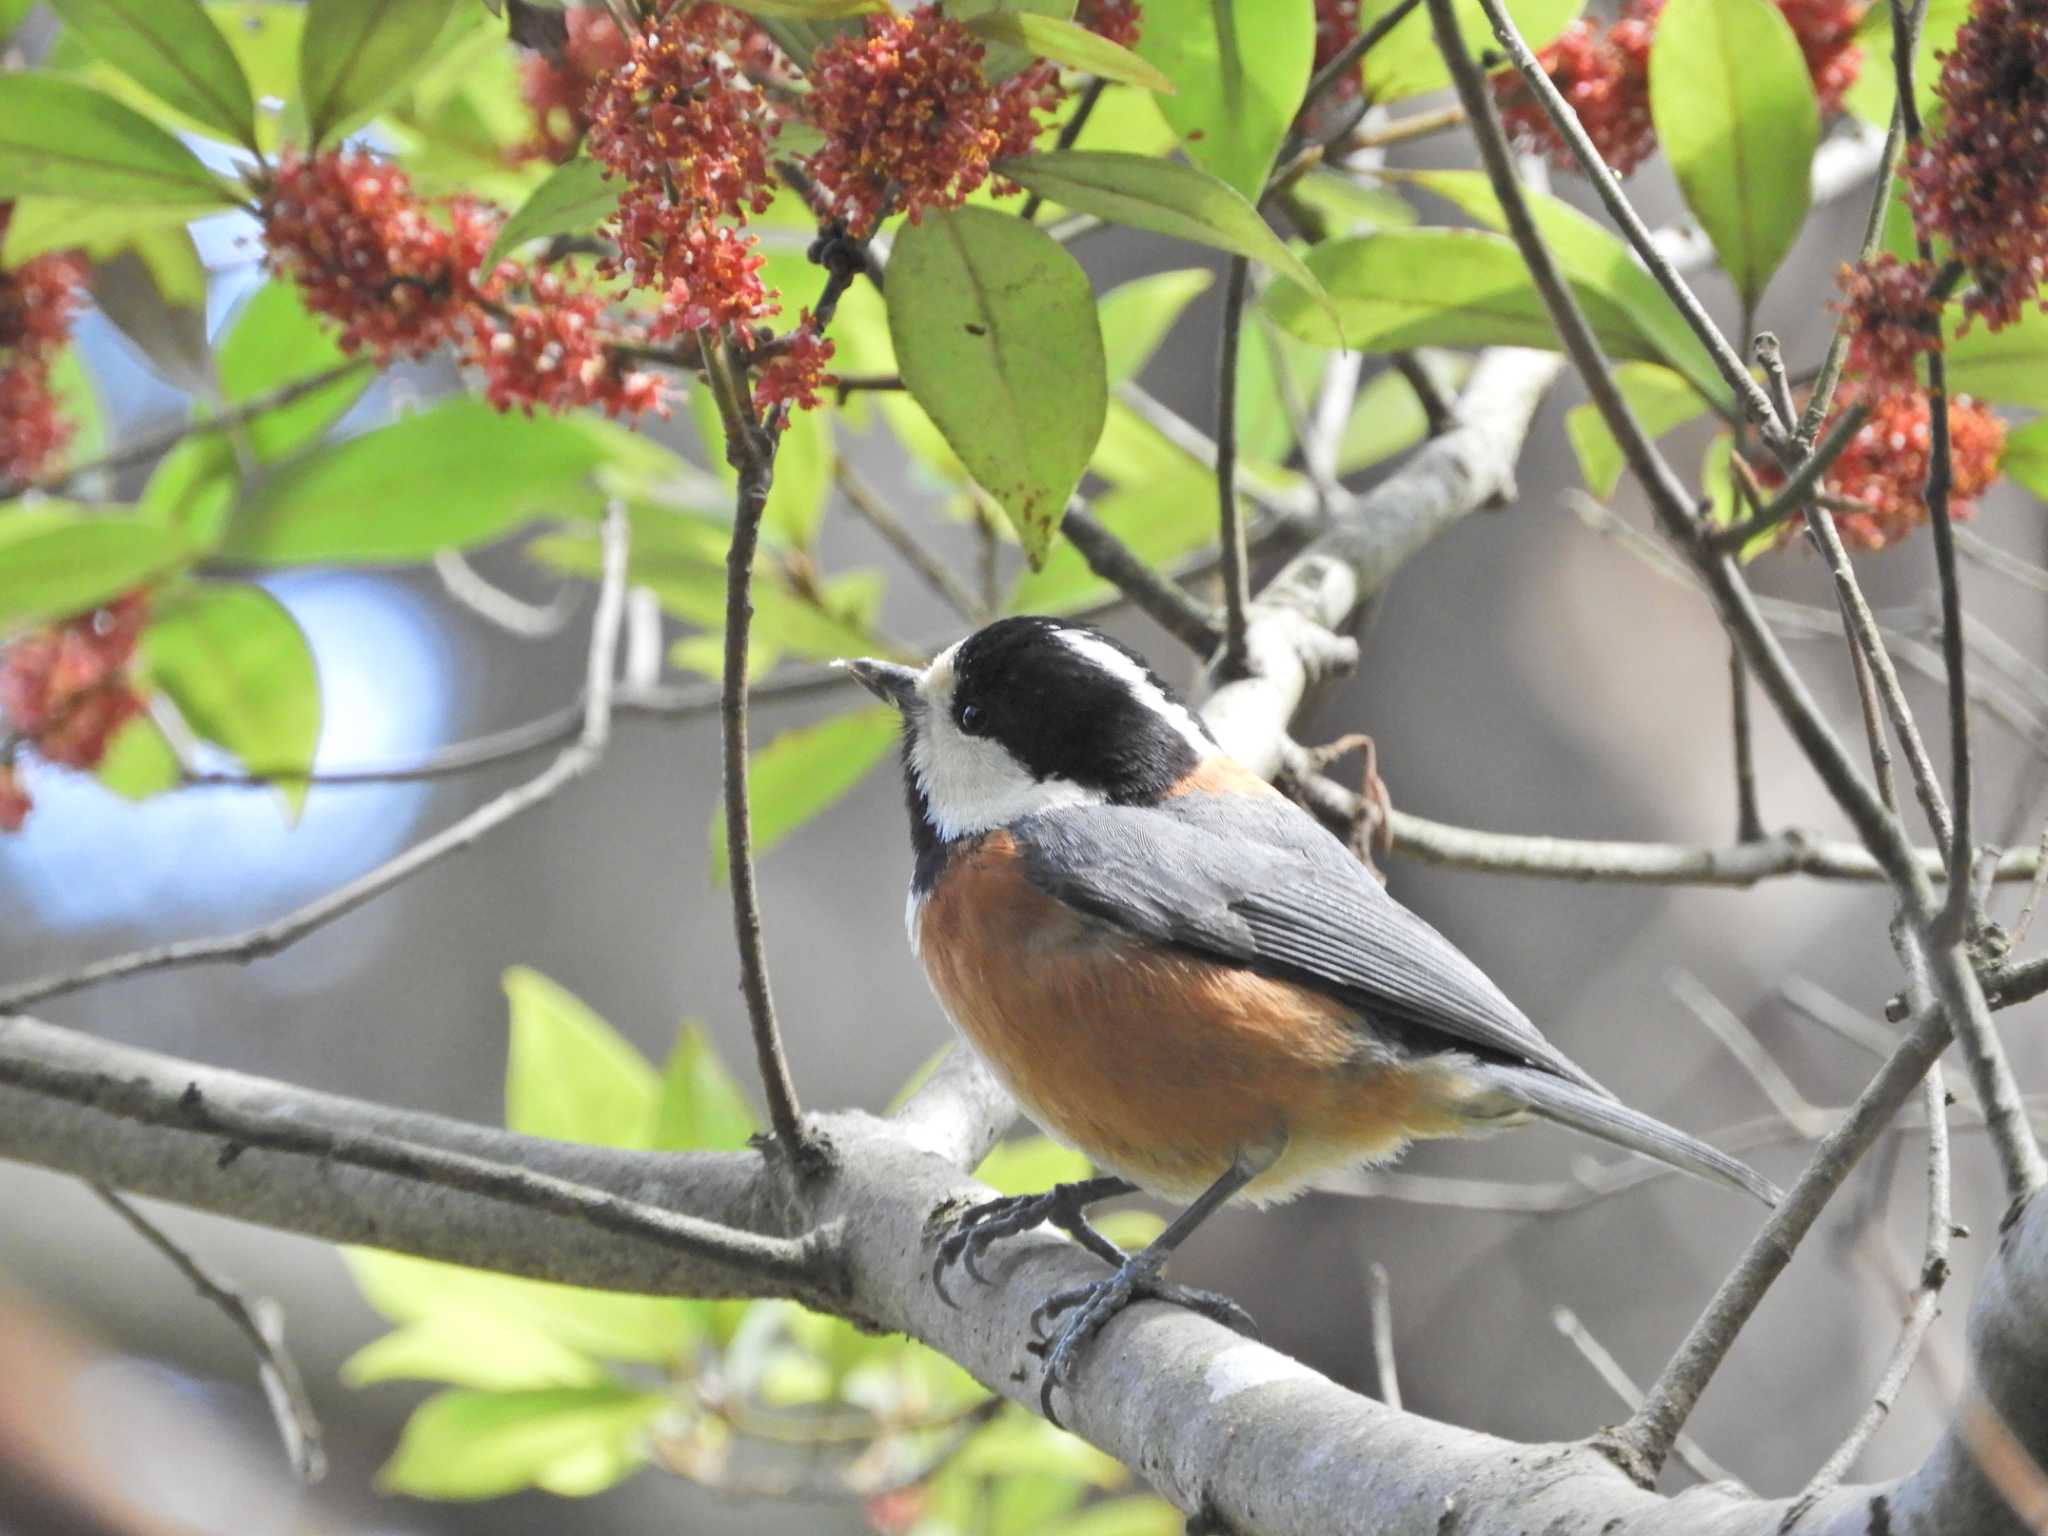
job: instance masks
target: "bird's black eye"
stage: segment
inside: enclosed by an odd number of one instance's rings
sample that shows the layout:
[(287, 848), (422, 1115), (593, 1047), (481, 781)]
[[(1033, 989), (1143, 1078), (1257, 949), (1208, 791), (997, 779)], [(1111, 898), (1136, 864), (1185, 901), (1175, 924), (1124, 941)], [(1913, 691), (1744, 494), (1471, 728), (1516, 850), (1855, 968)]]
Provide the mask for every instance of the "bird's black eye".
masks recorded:
[(978, 735), (982, 733), (985, 721), (985, 712), (977, 705), (970, 703), (961, 706), (957, 714), (957, 722), (962, 732), (969, 735)]

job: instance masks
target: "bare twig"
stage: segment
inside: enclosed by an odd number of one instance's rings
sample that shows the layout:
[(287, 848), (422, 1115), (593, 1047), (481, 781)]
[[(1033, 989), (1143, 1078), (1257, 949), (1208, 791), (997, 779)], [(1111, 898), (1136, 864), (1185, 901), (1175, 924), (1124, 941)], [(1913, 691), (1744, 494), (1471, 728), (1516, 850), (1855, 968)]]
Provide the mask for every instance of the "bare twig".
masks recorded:
[[(1560, 1306), (1553, 1311), (1552, 1320), (1558, 1332), (1570, 1341), (1613, 1393), (1632, 1412), (1640, 1408), (1643, 1400), (1641, 1390), (1615, 1357), (1583, 1323), (1572, 1309)], [(1743, 1486), (1740, 1480), (1723, 1467), (1690, 1436), (1680, 1433), (1673, 1446), (1678, 1458), (1703, 1482), (1727, 1482)]]
[[(1071, 149), (1084, 129), (1109, 84), (1105, 79), (1097, 77), (1091, 79), (1083, 91), (1072, 113), (1062, 126), (1056, 138), (1055, 148), (1059, 150)], [(1018, 215), (1027, 222), (1034, 221), (1045, 201), (1041, 194), (1032, 191)]]
[(1379, 1398), (1388, 1407), (1399, 1411), (1402, 1405), (1394, 1343), (1389, 1273), (1383, 1264), (1374, 1262), (1368, 1270), (1368, 1292), (1372, 1340)]
[(1218, 391), (1216, 441), (1216, 473), (1225, 611), (1225, 634), (1218, 674), (1227, 681), (1242, 677), (1248, 670), (1247, 615), (1250, 604), (1249, 557), (1237, 487), (1237, 426), (1238, 360), (1249, 271), (1248, 258), (1233, 257), (1227, 275), (1218, 356)]
[(296, 1364), (284, 1341), (282, 1309), (267, 1297), (247, 1298), (238, 1287), (213, 1273), (119, 1193), (96, 1180), (88, 1186), (107, 1205), (187, 1278), (201, 1297), (219, 1309), (246, 1340), (257, 1357), (260, 1382), (294, 1472), (303, 1483), (317, 1483), (326, 1473), (326, 1459), (320, 1423)]
[(1668, 979), (1672, 990), (1702, 1024), (1708, 1028), (1748, 1074), (1775, 1110), (1803, 1139), (1817, 1139), (1832, 1121), (1831, 1112), (1812, 1103), (1801, 1093), (1747, 1025), (1690, 972), (1677, 971)]
[(214, 415), (191, 419), (122, 445), (102, 457), (25, 482), (0, 482), (0, 502), (33, 491), (55, 494), (87, 476), (117, 470), (157, 458), (188, 438), (235, 430), (264, 415), (298, 401), (352, 375), (368, 371), (369, 361), (358, 359), (344, 362), (286, 385)]
[(1736, 786), (1736, 835), (1738, 842), (1754, 842), (1764, 836), (1757, 783), (1748, 673), (1740, 648), (1731, 644), (1729, 652), (1729, 670), (1731, 709), (1731, 730)]
[(707, 372), (724, 426), (727, 456), (737, 474), (735, 514), (728, 556), (724, 672), (720, 709), (723, 743), (723, 784), (728, 872), (741, 977), (757, 1059), (774, 1131), (784, 1153), (797, 1160), (813, 1149), (806, 1136), (776, 1017), (767, 969), (753, 860), (748, 778), (747, 669), (752, 614), (751, 581), (761, 522), (773, 480), (776, 438), (756, 417), (743, 373), (730, 355), (707, 355)]
[(1954, 528), (1955, 543), (1959, 552), (1990, 570), (2036, 593), (2048, 595), (2048, 569), (2015, 555), (1982, 536), (1966, 528)]
[(365, 874), (271, 922), (228, 936), (170, 942), (90, 964), (71, 972), (35, 978), (0, 992), (0, 1013), (119, 978), (149, 972), (226, 961), (244, 963), (274, 954), (444, 859), (467, 848), (493, 830), (547, 800), (598, 764), (609, 741), (613, 679), (624, 607), (628, 524), (622, 507), (614, 505), (604, 527), (604, 569), (592, 631), (580, 728), (576, 739), (541, 773), (485, 803), (453, 824)]
[(1214, 654), (1224, 639), (1209, 611), (1176, 582), (1153, 569), (1116, 538), (1078, 499), (1069, 502), (1060, 528), (1095, 573), (1112, 584), (1136, 606), (1205, 660)]
[(559, 632), (574, 613), (579, 595), (576, 584), (566, 582), (546, 604), (524, 602), (485, 579), (458, 549), (444, 549), (435, 553), (432, 566), (449, 596), (468, 610), (510, 634), (527, 639), (545, 638)]
[(1716, 530), (1711, 540), (1718, 549), (1740, 551), (1759, 533), (1775, 527), (1815, 498), (1815, 490), (1824, 475), (1851, 443), (1868, 418), (1869, 407), (1860, 402), (1845, 413), (1826, 438), (1801, 460), (1775, 495), (1751, 517)]
[(984, 623), (990, 613), (959, 577), (902, 523), (877, 490), (866, 481), (843, 455), (837, 461), (835, 471), (839, 486), (849, 504), (957, 615), (971, 624)]
[(1400, 0), (1396, 4), (1369, 23), (1319, 70), (1312, 77), (1307, 85), (1300, 111), (1305, 114), (1330, 90), (1359, 65), (1364, 56), (1389, 33), (1417, 10), (1422, 0)]
[(1409, 385), (1424, 412), (1428, 436), (1435, 437), (1455, 426), (1457, 420), (1453, 404), (1439, 387), (1422, 360), (1412, 351), (1396, 351), (1389, 355), (1389, 361)]

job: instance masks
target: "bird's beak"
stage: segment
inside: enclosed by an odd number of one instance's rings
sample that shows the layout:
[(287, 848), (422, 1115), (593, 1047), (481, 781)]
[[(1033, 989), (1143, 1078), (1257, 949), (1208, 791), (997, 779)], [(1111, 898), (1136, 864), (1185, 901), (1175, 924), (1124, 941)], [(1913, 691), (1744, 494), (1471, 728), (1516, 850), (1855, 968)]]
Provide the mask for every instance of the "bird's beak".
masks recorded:
[(838, 663), (872, 694), (901, 711), (908, 712), (918, 700), (917, 688), (923, 674), (911, 668), (887, 661), (868, 658), (844, 659)]

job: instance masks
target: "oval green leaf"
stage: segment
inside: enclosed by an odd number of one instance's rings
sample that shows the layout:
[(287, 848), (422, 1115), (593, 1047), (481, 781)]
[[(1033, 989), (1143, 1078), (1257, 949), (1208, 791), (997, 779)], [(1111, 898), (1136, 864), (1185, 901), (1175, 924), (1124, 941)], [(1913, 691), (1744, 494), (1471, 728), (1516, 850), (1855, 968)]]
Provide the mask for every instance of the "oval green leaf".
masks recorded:
[(646, 1460), (645, 1435), (653, 1421), (671, 1406), (670, 1394), (609, 1383), (597, 1386), (497, 1393), (454, 1388), (434, 1395), (411, 1414), (394, 1455), (379, 1474), (379, 1485), (391, 1491), (438, 1499), (480, 1499), (500, 1496), (530, 1486), (565, 1496), (591, 1495), (629, 1475)]
[(1237, 189), (1196, 166), (1134, 154), (1068, 150), (1023, 156), (998, 162), (997, 171), (1052, 202), (1114, 222), (1182, 239), (1256, 260), (1309, 289), (1316, 286), (1312, 275)]
[(1649, 66), (1652, 114), (1658, 138), (1684, 195), (1747, 306), (1753, 310), (1769, 280), (1795, 240), (1810, 205), (1810, 166), (1819, 135), (1819, 109), (1804, 58), (1790, 25), (1772, 0), (1670, 0), (1658, 23)]
[[(1706, 412), (1710, 407), (1688, 380), (1669, 369), (1652, 363), (1623, 363), (1614, 369), (1614, 382), (1648, 436), (1654, 439)], [(1626, 464), (1621, 450), (1596, 405), (1588, 403), (1572, 408), (1566, 415), (1566, 431), (1589, 491), (1602, 500), (1613, 493)]]
[[(342, 366), (347, 361), (327, 323), (307, 311), (295, 284), (273, 281), (253, 295), (237, 314), (215, 357), (223, 396), (229, 406), (245, 406), (264, 397), (294, 392), (294, 386)], [(259, 462), (270, 463), (284, 459), (313, 443), (359, 399), (374, 373), (367, 359), (326, 384), (254, 415), (240, 428), (248, 448)]]
[(241, 199), (173, 135), (102, 92), (48, 75), (22, 72), (0, 75), (0, 198), (42, 194), (96, 204), (131, 204), (197, 210), (235, 206)]
[(246, 76), (230, 45), (197, 0), (50, 0), (60, 20), (100, 56), (174, 108), (228, 138), (254, 149), (256, 145), (255, 105)]
[(1104, 341), (1107, 376), (1113, 384), (1136, 378), (1190, 302), (1210, 287), (1215, 274), (1200, 268), (1153, 273), (1121, 284), (1102, 295), (1097, 309)]
[(606, 459), (598, 441), (568, 418), (502, 416), (480, 401), (461, 397), (417, 413), (388, 426), (318, 450), (266, 479), (240, 512), (219, 551), (225, 558), (259, 565), (408, 563), (430, 559), (438, 550), (471, 546), (506, 534), (539, 515), (593, 517), (602, 503), (591, 477)]
[(320, 732), (322, 710), (318, 674), (305, 636), (289, 612), (272, 595), (249, 583), (196, 583), (167, 597), (153, 612), (140, 644), (147, 677), (168, 696), (196, 735), (227, 750), (251, 771), (276, 780), (295, 813), (302, 806)]
[(1980, 322), (1971, 326), (1966, 334), (1952, 337), (1948, 343), (1948, 385), (1953, 394), (1968, 394), (1981, 401), (2021, 406), (2048, 411), (2048, 313), (2031, 306), (2016, 320), (1995, 331)]
[(184, 541), (165, 528), (131, 518), (96, 515), (65, 503), (43, 502), (33, 509), (0, 517), (0, 633), (33, 623), (78, 614), (160, 577), (183, 563), (189, 555)]
[[(814, 724), (785, 731), (752, 755), (749, 778), (753, 847), (757, 854), (766, 852), (833, 804), (858, 784), (899, 738), (900, 717), (889, 708), (855, 710)], [(722, 800), (710, 820), (711, 876), (722, 885), (729, 874)]]
[(905, 384), (979, 483), (1006, 511), (1033, 566), (1039, 565), (1101, 433), (1108, 402), (1101, 334), (1088, 278), (1071, 254), (1042, 231), (1013, 216), (971, 206), (929, 216), (899, 233), (891, 257), (892, 280), (886, 293), (892, 338)]
[(685, 1023), (663, 1071), (661, 1098), (656, 1110), (651, 1145), (655, 1150), (742, 1150), (759, 1124), (743, 1091), (722, 1060), (702, 1025)]
[[(1513, 242), (1487, 232), (1417, 227), (1328, 242), (1311, 249), (1307, 259), (1337, 315), (1303, 288), (1282, 278), (1274, 283), (1262, 301), (1277, 323), (1295, 335), (1321, 345), (1379, 351), (1428, 345), (1463, 347), (1510, 345), (1556, 349), (1558, 342), (1550, 317)], [(1607, 294), (1566, 274), (1598, 336), (1615, 357), (1655, 359), (1625, 309)]]
[(310, 0), (298, 54), (300, 93), (311, 142), (317, 147), (335, 131), (359, 119), (396, 92), (428, 61), (430, 50), (454, 7), (455, 0)]
[(579, 235), (593, 231), (618, 206), (619, 188), (607, 182), (603, 166), (580, 154), (559, 165), (506, 220), (482, 265), (487, 270), (528, 241), (562, 234)]
[(507, 1128), (530, 1135), (597, 1146), (646, 1147), (659, 1094), (657, 1074), (639, 1050), (581, 1000), (543, 974), (526, 967), (512, 967), (502, 976), (509, 1007), (509, 1041), (505, 1099)]
[(1179, 136), (1190, 158), (1255, 203), (1300, 107), (1314, 60), (1315, 12), (1312, 0), (1146, 0), (1138, 53), (1174, 83), (1175, 95), (1154, 97), (1160, 111)]
[(1171, 79), (1139, 55), (1066, 18), (1026, 11), (993, 10), (974, 17), (966, 23), (967, 29), (986, 42), (1005, 44), (1023, 49), (1059, 65), (1107, 80), (1171, 95), (1176, 90)]

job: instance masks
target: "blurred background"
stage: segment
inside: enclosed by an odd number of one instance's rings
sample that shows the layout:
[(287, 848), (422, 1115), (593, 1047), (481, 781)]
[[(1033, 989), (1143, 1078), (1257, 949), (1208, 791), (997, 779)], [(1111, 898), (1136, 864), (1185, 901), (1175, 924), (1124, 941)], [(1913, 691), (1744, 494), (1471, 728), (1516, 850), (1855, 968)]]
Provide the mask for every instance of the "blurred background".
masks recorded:
[[(555, 978), (658, 1060), (683, 1018), (701, 1019), (736, 1069), (749, 1059), (725, 893), (710, 883), (707, 832), (717, 799), (717, 725), (709, 718), (681, 725), (623, 720), (599, 772), (475, 848), (272, 959), (106, 985), (38, 1011), (102, 1036), (345, 1094), (495, 1123), (503, 1112), (506, 967), (525, 964)], [(330, 1438), (331, 1476), (310, 1492), (291, 1483), (240, 1338), (78, 1183), (0, 1163), (0, 1458), (63, 1458), (106, 1493), (103, 1527), (0, 1499), (0, 1530), (463, 1533), (865, 1530), (859, 1505), (736, 1502), (657, 1470), (575, 1504), (540, 1495), (448, 1506), (379, 1493), (373, 1479), (423, 1388), (342, 1388), (337, 1366), (383, 1328), (327, 1246), (169, 1209), (156, 1214), (209, 1263), (278, 1301)], [(1297, 729), (1304, 742), (1370, 731), (1395, 805), (1446, 822), (1511, 832), (1726, 843), (1735, 829), (1726, 644), (1701, 600), (1574, 514), (1567, 494), (1581, 483), (1560, 420), (1582, 394), (1568, 378), (1539, 413), (1512, 507), (1466, 520), (1407, 567), (1367, 620), (1360, 673), (1325, 693)], [(1410, 1409), (1521, 1440), (1577, 1438), (1624, 1411), (1551, 1319), (1571, 1308), (1639, 1381), (1653, 1376), (1758, 1224), (1753, 1207), (1699, 1182), (1666, 1181), (1543, 1215), (1315, 1195), (1274, 1213), (1227, 1212), (1177, 1261), (1177, 1277), (1242, 1300), (1276, 1346), (1367, 1393), (1375, 1383), (1366, 1304), (1368, 1265), (1387, 1268), (1400, 1377)], [(1875, 1022), (1898, 983), (1881, 888), (1787, 879), (1744, 892), (1577, 886), (1438, 870), (1395, 859), (1390, 888), (1470, 952), (1566, 1050), (1633, 1104), (1704, 1135), (1771, 1119), (1771, 1106), (1673, 988), (1687, 974), (1747, 1024), (1815, 1105), (1846, 1103), (1874, 1063), (1783, 1000), (1788, 982), (1811, 983)], [(315, 787), (296, 828), (267, 791), (198, 788), (132, 805), (79, 777), (45, 773), (26, 830), (0, 840), (0, 976), (21, 979), (150, 943), (252, 925), (348, 879), (532, 771), (519, 764), (428, 784)], [(910, 864), (892, 763), (766, 858), (760, 873), (774, 983), (799, 1088), (810, 1105), (880, 1108), (948, 1036), (902, 939), (900, 895)], [(1764, 1493), (1797, 1489), (1865, 1403), (1919, 1260), (1922, 1138), (1907, 1130), (1867, 1161), (1756, 1317), (1690, 1427), (1715, 1458)], [(311, 637), (326, 702), (321, 767), (388, 762), (556, 710), (577, 694), (589, 600), (552, 636), (515, 638), (451, 599), (429, 572), (290, 575), (271, 586)], [(1972, 567), (1969, 611), (2004, 648), (2011, 720), (1980, 712), (1982, 836), (2031, 845), (2044, 812), (2036, 739), (2048, 723), (2041, 597)], [(1917, 1462), (1959, 1381), (1963, 1314), (2003, 1204), (1981, 1135), (1958, 1128), (1956, 1277), (1923, 1361), (1857, 1473), (1885, 1477)], [(1817, 209), (1760, 315), (1799, 368), (1824, 347), (1833, 271), (1861, 234), (1863, 194)], [(96, 313), (77, 328), (117, 444), (183, 418), (185, 400)], [(835, 513), (820, 543), (824, 566), (889, 568), (885, 630), (938, 646), (958, 628), (863, 523)], [(1594, 1149), (1539, 1129), (1481, 1145), (1422, 1147), (1407, 1169), (1496, 1180), (1554, 1180)], [(1192, 306), (1143, 375), (1147, 388), (1195, 422), (1210, 417), (1218, 289)], [(1846, 836), (1817, 783), (1759, 701), (1758, 757), (1765, 822)], [(880, 430), (841, 444), (905, 517), (966, 566), (972, 533), (928, 515), (935, 497)], [(1871, 599), (1904, 629), (1926, 631), (1933, 559), (1924, 537), (1861, 562)], [(223, 218), (200, 230), (215, 329), (259, 280), (251, 227)], [(1101, 287), (1147, 271), (1193, 265), (1190, 248), (1111, 231), (1076, 247)], [(1985, 503), (1979, 530), (2029, 561), (2046, 557), (2036, 502), (2004, 486)], [(1793, 648), (1847, 737), (1860, 741), (1841, 642), (1832, 635)], [(1830, 602), (1817, 561), (1793, 548), (1751, 568), (1764, 592), (1803, 604)], [(1999, 1017), (2023, 1085), (2044, 1083), (2039, 1002)], [(538, 603), (560, 583), (504, 549), (476, 562), (489, 580)], [(1184, 682), (1190, 661), (1144, 619), (1120, 613), (1108, 625)], [(380, 382), (359, 413), (455, 387), (453, 375), (407, 369)], [(830, 695), (757, 712), (757, 740), (846, 706)], [(1653, 223), (1680, 212), (1661, 161), (1630, 184)], [(1781, 1128), (1748, 1155), (1781, 1182), (1802, 1162), (1802, 1143)], [(1398, 151), (1402, 164), (1468, 164), (1455, 135)], [(686, 411), (654, 430), (701, 459)], [(1731, 291), (1711, 276), (1702, 289), (1723, 324), (1736, 323)], [(1909, 684), (1924, 719), (1939, 719), (1939, 692), (1917, 675)], [(1639, 530), (1648, 522), (1627, 484), (1614, 505)], [(1699, 428), (1674, 453), (1690, 469), (1705, 441)], [(2023, 891), (2002, 887), (1993, 913), (2009, 920)]]

